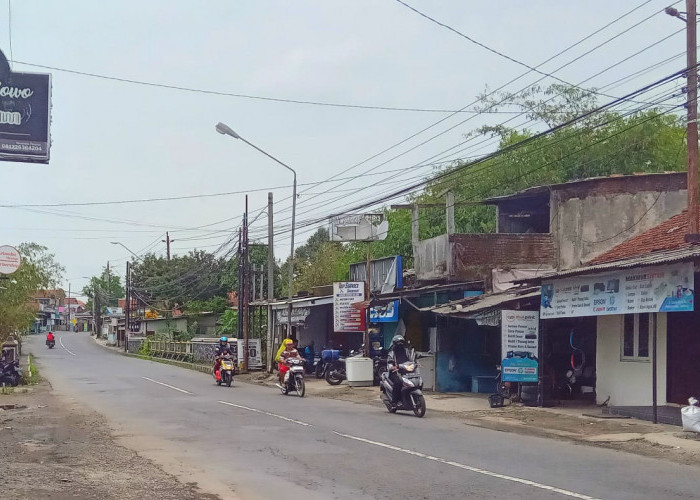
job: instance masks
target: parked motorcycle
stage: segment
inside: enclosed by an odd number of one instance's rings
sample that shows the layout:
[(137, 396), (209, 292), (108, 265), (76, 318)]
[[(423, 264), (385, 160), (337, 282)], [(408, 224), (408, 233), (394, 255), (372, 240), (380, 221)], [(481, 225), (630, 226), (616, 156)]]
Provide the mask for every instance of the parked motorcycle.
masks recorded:
[(53, 349), (55, 346), (55, 340), (46, 340), (46, 344), (49, 349)]
[(22, 379), (22, 373), (20, 365), (19, 360), (15, 360), (4, 364), (0, 373), (0, 385), (5, 385), (18, 386)]
[(425, 416), (426, 406), (425, 399), (422, 392), (423, 382), (422, 378), (419, 372), (418, 364), (414, 361), (409, 361), (398, 365), (398, 373), (402, 381), (401, 396), (400, 402), (392, 403), (393, 385), (389, 371), (385, 372), (381, 375), (380, 388), (380, 398), (390, 413), (394, 413), (399, 410), (406, 411), (413, 411), (418, 418)]
[(324, 364), (324, 377), (328, 384), (333, 385), (339, 385), (342, 381), (346, 379), (345, 358), (340, 356), (340, 350), (330, 349), (332, 350), (323, 350), (322, 353), (321, 358)]
[(220, 358), (220, 363), (218, 373), (214, 373), (214, 375), (217, 385), (221, 386), (224, 383), (227, 387), (231, 387), (233, 381), (235, 369), (235, 365), (232, 356), (227, 354)]
[(388, 370), (387, 366), (388, 356), (388, 351), (383, 348), (379, 351), (379, 355), (373, 356), (374, 368), (374, 385), (379, 385), (381, 378), (382, 374)]
[(300, 397), (304, 397), (305, 393), (304, 370), (304, 363), (302, 360), (295, 358), (291, 358), (286, 361), (290, 369), (285, 374), (284, 381), (281, 387), (280, 386), (282, 394), (287, 395), (294, 390)]

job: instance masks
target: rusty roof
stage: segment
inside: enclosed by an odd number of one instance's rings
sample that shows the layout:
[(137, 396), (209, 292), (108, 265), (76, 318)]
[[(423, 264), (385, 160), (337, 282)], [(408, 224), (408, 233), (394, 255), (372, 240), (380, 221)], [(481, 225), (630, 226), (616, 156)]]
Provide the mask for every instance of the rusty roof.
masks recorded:
[(610, 181), (622, 181), (628, 186), (627, 182), (631, 180), (661, 180), (664, 176), (670, 179), (677, 177), (682, 182), (687, 176), (686, 171), (680, 172), (637, 173), (627, 175), (619, 174), (614, 174), (607, 176), (599, 176), (573, 180), (562, 183), (547, 185), (535, 186), (513, 193), (507, 195), (495, 196), (487, 198), (482, 201), (485, 204), (497, 204), (506, 201), (525, 198), (530, 198), (545, 194), (555, 190), (561, 190), (585, 185)]
[(649, 230), (627, 240), (590, 261), (591, 265), (600, 264), (635, 257), (641, 257), (661, 251), (684, 249), (692, 246), (684, 241), (688, 225), (688, 216), (686, 210)]

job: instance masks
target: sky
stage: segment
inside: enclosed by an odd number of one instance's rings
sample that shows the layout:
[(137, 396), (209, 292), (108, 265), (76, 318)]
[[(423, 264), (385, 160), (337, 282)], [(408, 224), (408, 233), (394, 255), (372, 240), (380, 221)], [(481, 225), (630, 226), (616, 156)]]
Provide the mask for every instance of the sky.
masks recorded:
[[(297, 245), (322, 223), (311, 222), (395, 190), (431, 173), (433, 160), (462, 158), (487, 153), (494, 145), (455, 150), (471, 129), (515, 118), (511, 125), (527, 121), (512, 113), (487, 114), (361, 109), (281, 102), (141, 85), (72, 73), (65, 70), (200, 90), (281, 99), (387, 107), (454, 110), (470, 105), (484, 89), (495, 89), (524, 74), (505, 89), (516, 92), (543, 76), (427, 20), (394, 0), (62, 0), (0, 0), (0, 47), (15, 70), (52, 73), (51, 162), (47, 165), (0, 162), (0, 245), (31, 241), (46, 245), (66, 268), (64, 284), (78, 290), (106, 264), (122, 275), (129, 252), (111, 241), (118, 241), (139, 255), (146, 250), (165, 255), (164, 232), (169, 231), (175, 255), (197, 248), (227, 253), (241, 220), (248, 192), (252, 238), (265, 242), (267, 192), (275, 193), (276, 257), (288, 256), (292, 173), (240, 141), (216, 133), (214, 126), (220, 122), (298, 171)], [(464, 0), (406, 0), (410, 5), (512, 59), (534, 67), (636, 7), (641, 7), (538, 69), (575, 85), (610, 66), (614, 67), (582, 84), (605, 89), (602, 103), (685, 67), (683, 54), (656, 68), (650, 66), (682, 53), (686, 45), (681, 22), (659, 12), (673, 0), (637, 2), (531, 0), (495, 2)], [(10, 207), (6, 205), (85, 203), (224, 193), (236, 194), (181, 200), (91, 206)], [(612, 87), (604, 86), (649, 67), (648, 71)], [(430, 126), (434, 126), (384, 153), (377, 154)], [(556, 82), (547, 76), (539, 85)]]

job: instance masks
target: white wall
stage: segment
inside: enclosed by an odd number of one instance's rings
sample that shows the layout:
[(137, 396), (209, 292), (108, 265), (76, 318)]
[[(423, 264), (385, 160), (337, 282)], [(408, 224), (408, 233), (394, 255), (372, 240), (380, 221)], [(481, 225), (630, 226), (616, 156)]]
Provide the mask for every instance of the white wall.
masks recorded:
[[(624, 406), (648, 406), (652, 404), (652, 363), (639, 361), (621, 361), (621, 339), (623, 324), (623, 315), (611, 315), (598, 317), (597, 326), (597, 342), (596, 365), (597, 377), (596, 386), (597, 402), (600, 404), (610, 396), (609, 405)], [(657, 318), (657, 346), (658, 350), (657, 363), (657, 404), (666, 404), (667, 317), (666, 313), (658, 313)], [(653, 348), (650, 337), (650, 355)]]

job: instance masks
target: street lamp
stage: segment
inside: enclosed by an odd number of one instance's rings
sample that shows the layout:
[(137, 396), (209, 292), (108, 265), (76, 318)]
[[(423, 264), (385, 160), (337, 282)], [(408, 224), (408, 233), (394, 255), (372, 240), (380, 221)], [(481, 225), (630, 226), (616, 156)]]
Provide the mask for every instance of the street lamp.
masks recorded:
[(293, 195), (291, 225), (291, 240), (290, 257), (288, 295), (289, 299), (288, 310), (288, 337), (291, 333), (292, 302), (293, 292), (293, 275), (294, 253), (295, 220), (296, 212), (297, 184), (297, 175), (295, 170), (270, 154), (243, 138), (228, 126), (220, 121), (216, 126), (216, 131), (223, 135), (228, 135), (234, 138), (242, 141), (282, 166), (292, 172), (293, 176)]
[(119, 245), (121, 246), (129, 252), (135, 257), (140, 260), (144, 260), (142, 258), (122, 243), (121, 242), (113, 241), (112, 240), (111, 244), (115, 245)]

